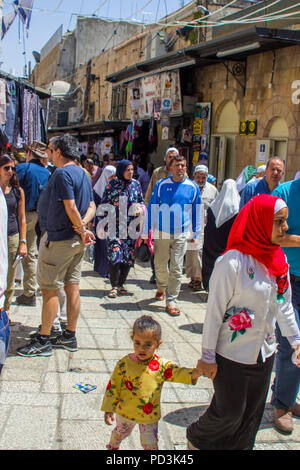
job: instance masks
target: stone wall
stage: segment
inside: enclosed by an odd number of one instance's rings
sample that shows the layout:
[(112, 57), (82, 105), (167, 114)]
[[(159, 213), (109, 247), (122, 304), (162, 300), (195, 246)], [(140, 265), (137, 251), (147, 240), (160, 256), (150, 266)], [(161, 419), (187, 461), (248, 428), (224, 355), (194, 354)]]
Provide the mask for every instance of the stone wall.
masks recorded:
[[(242, 171), (243, 167), (250, 164), (255, 165), (256, 155), (256, 140), (268, 138), (272, 123), (278, 118), (284, 119), (288, 128), (288, 136), (286, 180), (292, 179), (295, 173), (300, 167), (300, 146), (298, 139), (300, 128), (300, 104), (292, 103), (292, 93), (296, 90), (292, 89), (293, 82), (300, 79), (300, 50), (296, 45), (285, 48), (249, 56), (247, 60), (247, 71), (246, 92), (244, 97), (242, 88), (227, 71), (223, 64), (206, 67), (196, 71), (196, 85), (195, 94), (205, 101), (212, 102), (213, 106), (212, 134), (216, 134), (218, 130), (218, 120), (224, 106), (230, 101), (235, 104), (240, 120), (258, 119), (257, 135), (252, 137), (248, 136), (241, 136), (237, 132), (236, 143), (237, 162), (236, 167), (236, 176)], [(273, 77), (272, 75), (273, 63), (274, 64)]]

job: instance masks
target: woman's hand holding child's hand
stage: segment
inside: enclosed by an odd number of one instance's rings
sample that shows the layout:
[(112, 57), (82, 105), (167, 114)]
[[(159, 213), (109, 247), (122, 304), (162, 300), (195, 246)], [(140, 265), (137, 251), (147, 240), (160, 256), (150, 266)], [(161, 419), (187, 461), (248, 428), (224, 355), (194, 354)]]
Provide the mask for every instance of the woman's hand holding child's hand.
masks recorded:
[(218, 367), (216, 363), (207, 363), (201, 360), (199, 360), (197, 364), (197, 369), (202, 371), (202, 375), (213, 380), (214, 380), (215, 377), (217, 373), (217, 369)]
[(192, 381), (195, 382), (197, 381), (198, 377), (202, 376), (203, 375), (203, 371), (197, 367), (197, 368), (192, 369)]
[(106, 424), (108, 425), (112, 425), (114, 421), (114, 413), (110, 412), (105, 412), (104, 419)]

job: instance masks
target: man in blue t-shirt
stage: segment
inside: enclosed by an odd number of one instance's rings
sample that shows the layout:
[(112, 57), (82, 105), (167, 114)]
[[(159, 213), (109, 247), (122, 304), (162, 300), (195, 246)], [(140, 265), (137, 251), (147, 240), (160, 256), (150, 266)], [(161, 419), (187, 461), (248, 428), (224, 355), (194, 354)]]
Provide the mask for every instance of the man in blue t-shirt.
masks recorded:
[[(76, 328), (80, 310), (80, 299), (79, 286), (82, 260), (86, 246), (94, 243), (95, 238), (93, 234), (85, 228), (86, 222), (94, 216), (96, 208), (93, 200), (91, 182), (84, 170), (77, 166), (74, 161), (78, 154), (78, 142), (72, 135), (67, 134), (51, 139), (53, 163), (57, 168), (52, 176), (47, 189), (50, 199), (44, 201), (47, 218), (45, 222), (46, 230), (41, 239), (40, 243), (38, 264), (39, 280), (43, 298), (42, 321), (39, 333), (34, 337), (30, 344), (18, 349), (17, 353), (22, 356), (30, 357), (41, 356), (50, 356), (53, 348), (63, 348), (72, 352), (77, 351)], [(61, 335), (50, 339), (51, 328), (58, 311), (58, 290), (64, 286), (67, 299), (67, 313), (68, 321), (66, 329)]]
[(272, 157), (267, 161), (265, 175), (263, 178), (252, 181), (247, 184), (243, 190), (241, 194), (240, 209), (254, 196), (260, 194), (271, 194), (274, 189), (280, 184), (280, 180), (284, 174), (284, 162), (280, 158), (276, 157)]
[[(293, 422), (292, 415), (300, 417), (300, 406), (296, 401), (299, 390), (300, 376), (300, 368), (293, 364), (291, 358), (294, 352), (292, 345), (299, 344), (300, 338), (290, 338), (291, 341), (282, 336), (279, 326), (277, 324), (276, 329), (278, 348), (276, 356), (276, 376), (272, 387), (273, 391), (272, 401), (271, 402), (274, 407), (275, 417), (275, 428), (286, 434), (290, 434), (293, 430)], [(298, 325), (300, 326), (299, 311), (300, 313), (300, 246), (299, 242), (300, 230), (300, 180), (294, 180), (281, 184), (271, 194), (281, 198), (286, 202), (289, 212), (287, 223), (289, 227), (285, 243), (281, 245), (286, 255), (289, 266), (292, 294), (292, 301)]]

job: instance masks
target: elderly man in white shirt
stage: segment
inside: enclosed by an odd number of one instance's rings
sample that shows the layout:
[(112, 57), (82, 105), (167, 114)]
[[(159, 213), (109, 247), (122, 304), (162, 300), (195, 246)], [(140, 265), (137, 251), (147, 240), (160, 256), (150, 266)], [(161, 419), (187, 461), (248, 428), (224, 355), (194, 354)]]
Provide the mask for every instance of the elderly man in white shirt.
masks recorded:
[(202, 289), (202, 254), (204, 238), (204, 230), (206, 222), (206, 215), (208, 206), (213, 202), (219, 193), (216, 187), (207, 181), (208, 173), (208, 169), (206, 165), (197, 165), (194, 171), (194, 181), (199, 187), (201, 195), (201, 232), (198, 240), (192, 243), (189, 243), (189, 247), (186, 253), (185, 272), (187, 277), (192, 279), (188, 285), (188, 286), (196, 290)]

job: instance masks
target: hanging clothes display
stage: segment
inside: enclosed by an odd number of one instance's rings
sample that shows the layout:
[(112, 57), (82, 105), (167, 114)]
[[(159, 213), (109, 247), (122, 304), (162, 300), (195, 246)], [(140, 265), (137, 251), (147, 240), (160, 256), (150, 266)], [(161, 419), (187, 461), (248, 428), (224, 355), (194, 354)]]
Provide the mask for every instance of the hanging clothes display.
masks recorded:
[(24, 83), (24, 82), (8, 78), (0, 78), (0, 124), (2, 137), (0, 143), (2, 147), (6, 141), (10, 146), (21, 147), (25, 144), (31, 144), (33, 140), (47, 142), (47, 133), (44, 112), (40, 103), (40, 99), (37, 93)]

